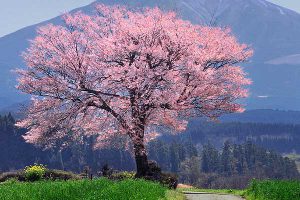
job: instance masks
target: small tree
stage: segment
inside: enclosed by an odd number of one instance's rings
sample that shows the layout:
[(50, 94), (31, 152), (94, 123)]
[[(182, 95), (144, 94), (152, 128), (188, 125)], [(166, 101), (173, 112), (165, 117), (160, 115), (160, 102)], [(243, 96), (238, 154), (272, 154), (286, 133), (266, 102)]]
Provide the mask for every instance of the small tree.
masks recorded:
[(174, 133), (184, 130), (189, 118), (199, 116), (215, 118), (225, 113), (238, 112), (243, 110), (236, 100), (247, 96), (247, 91), (243, 86), (251, 82), (245, 78), (245, 73), (236, 64), (246, 61), (252, 53), (246, 45), (237, 43), (236, 39), (231, 34), (229, 29), (215, 28), (199, 26), (180, 19), (172, 12), (165, 13), (157, 8), (134, 12), (118, 6), (112, 7), (97, 5), (97, 15), (89, 16), (79, 12), (73, 15), (64, 15), (65, 26), (49, 25), (39, 28), (37, 37), (31, 41), (31, 45), (24, 55), (28, 68), (24, 70), (18, 70), (19, 76), (19, 82), (18, 89), (35, 97), (27, 117), (16, 125), (30, 129), (24, 137), (27, 142), (45, 145), (49, 147), (55, 145), (55, 141), (67, 138), (73, 140), (80, 138), (84, 135), (98, 135), (96, 147), (104, 147), (113, 143), (119, 145), (120, 138), (127, 139), (133, 144), (138, 176), (147, 176), (148, 165), (145, 142), (157, 136), (157, 128), (169, 129), (163, 133)]

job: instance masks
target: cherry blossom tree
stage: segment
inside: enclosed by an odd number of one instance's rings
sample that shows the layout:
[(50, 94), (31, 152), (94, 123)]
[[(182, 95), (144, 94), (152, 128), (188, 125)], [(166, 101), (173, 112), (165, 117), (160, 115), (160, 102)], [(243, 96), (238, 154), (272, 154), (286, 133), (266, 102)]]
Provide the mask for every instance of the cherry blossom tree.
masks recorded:
[(192, 24), (177, 17), (174, 12), (164, 12), (157, 8), (138, 11), (132, 11), (120, 6), (109, 7), (97, 4), (95, 16), (87, 15), (80, 12), (72, 15), (67, 13), (63, 18), (64, 26), (50, 24), (39, 28), (37, 37), (31, 41), (31, 45), (23, 55), (28, 67), (24, 70), (18, 70), (19, 78), (18, 89), (33, 96), (33, 102), (25, 119), (16, 124), (29, 129), (24, 137), (27, 142), (51, 147), (55, 145), (57, 141), (67, 141), (62, 145), (67, 145), (69, 141), (75, 140), (87, 136), (98, 135), (96, 148), (105, 147), (114, 144), (120, 145), (119, 139), (125, 138), (132, 144), (136, 162), (138, 176), (146, 176), (149, 170), (145, 142), (154, 138), (161, 133), (175, 134), (184, 130), (188, 119), (194, 117), (205, 117), (214, 119), (225, 113), (240, 112), (244, 110), (237, 100), (247, 96), (247, 90), (245, 86), (251, 82), (238, 64), (247, 60), (253, 53), (246, 44), (239, 44), (228, 28), (206, 27)]

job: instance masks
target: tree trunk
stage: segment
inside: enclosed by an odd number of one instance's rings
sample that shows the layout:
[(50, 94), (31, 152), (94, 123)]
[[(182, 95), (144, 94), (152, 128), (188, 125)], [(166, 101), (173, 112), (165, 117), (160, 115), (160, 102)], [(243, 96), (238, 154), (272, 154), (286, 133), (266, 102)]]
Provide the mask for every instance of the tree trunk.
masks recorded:
[(134, 149), (136, 164), (137, 172), (136, 177), (143, 177), (147, 176), (149, 171), (148, 160), (144, 143), (142, 138), (139, 138), (138, 140), (134, 142)]
[(58, 153), (60, 163), (61, 165), (62, 170), (65, 170), (64, 164), (62, 156), (62, 152), (60, 149)]

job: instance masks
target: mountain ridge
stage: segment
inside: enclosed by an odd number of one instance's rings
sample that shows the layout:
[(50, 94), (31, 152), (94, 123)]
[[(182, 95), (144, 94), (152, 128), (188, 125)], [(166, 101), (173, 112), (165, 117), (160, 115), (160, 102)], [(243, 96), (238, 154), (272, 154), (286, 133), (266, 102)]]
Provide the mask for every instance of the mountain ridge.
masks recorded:
[[(214, 13), (217, 25), (222, 26), (230, 26), (240, 42), (249, 44), (255, 51), (254, 57), (247, 63), (243, 65), (254, 83), (250, 88), (251, 97), (246, 100), (247, 108), (252, 109), (263, 108), (293, 110), (300, 110), (300, 105), (296, 101), (300, 99), (300, 95), (295, 92), (300, 84), (298, 78), (300, 74), (300, 67), (298, 64), (290, 65), (288, 61), (274, 65), (270, 60), (275, 60), (282, 57), (288, 57), (300, 53), (300, 39), (297, 39), (297, 35), (300, 35), (300, 14), (293, 11), (263, 0), (177, 0), (173, 1), (169, 0), (156, 0), (148, 1), (144, 0), (136, 1), (114, 0), (98, 0), (97, 3), (111, 4), (125, 4), (130, 7), (134, 8), (148, 6), (158, 6), (163, 9), (176, 10), (181, 17), (194, 23), (203, 23), (209, 20)], [(61, 20), (59, 16), (43, 22), (29, 26), (10, 34), (0, 38), (0, 108), (29, 98), (21, 94), (13, 88), (16, 83), (15, 76), (10, 70), (26, 65), (22, 61), (20, 55), (29, 45), (28, 39), (34, 38), (36, 27), (44, 25), (48, 23), (60, 24)], [(72, 10), (71, 12), (82, 10), (91, 14), (94, 2), (89, 5)], [(261, 96), (267, 97), (262, 100)]]

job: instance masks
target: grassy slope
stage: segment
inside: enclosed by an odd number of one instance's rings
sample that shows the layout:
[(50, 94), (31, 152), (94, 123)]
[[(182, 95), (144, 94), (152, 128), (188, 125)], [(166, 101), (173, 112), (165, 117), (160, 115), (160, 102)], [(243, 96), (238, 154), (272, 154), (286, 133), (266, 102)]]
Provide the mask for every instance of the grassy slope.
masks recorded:
[(265, 180), (267, 181), (253, 182), (250, 188), (248, 189), (247, 194), (249, 200), (300, 200), (300, 181), (277, 181)]
[(142, 180), (126, 180), (119, 182), (113, 182), (105, 179), (92, 180), (94, 181), (85, 180), (79, 181), (49, 182), (27, 183), (19, 183), (13, 182), (0, 185), (0, 199), (3, 200), (58, 200), (105, 200), (155, 200), (182, 200), (184, 199), (183, 195), (175, 191), (171, 191), (158, 184)]

